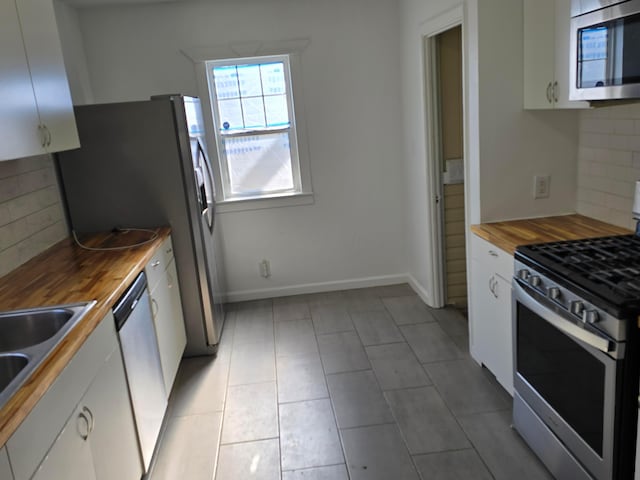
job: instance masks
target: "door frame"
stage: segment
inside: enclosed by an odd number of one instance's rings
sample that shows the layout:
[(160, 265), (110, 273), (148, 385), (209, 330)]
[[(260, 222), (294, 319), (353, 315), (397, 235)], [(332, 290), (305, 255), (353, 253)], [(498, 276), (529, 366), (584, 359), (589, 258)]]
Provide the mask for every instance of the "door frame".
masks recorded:
[[(459, 5), (420, 24), (419, 29), (423, 65), (422, 74), (424, 101), (425, 142), (426, 146), (425, 156), (427, 179), (427, 203), (426, 208), (430, 226), (430, 246), (427, 259), (432, 266), (430, 283), (428, 287), (432, 307), (439, 308), (446, 304), (446, 296), (444, 250), (444, 228), (441, 144), (441, 130), (438, 94), (438, 73), (435, 54), (436, 36), (452, 28), (460, 26), (462, 31), (463, 59), (462, 63), (463, 87), (463, 125), (466, 127), (465, 88), (466, 80), (464, 47), (465, 43), (464, 10), (463, 5)], [(463, 129), (466, 139), (466, 128)]]

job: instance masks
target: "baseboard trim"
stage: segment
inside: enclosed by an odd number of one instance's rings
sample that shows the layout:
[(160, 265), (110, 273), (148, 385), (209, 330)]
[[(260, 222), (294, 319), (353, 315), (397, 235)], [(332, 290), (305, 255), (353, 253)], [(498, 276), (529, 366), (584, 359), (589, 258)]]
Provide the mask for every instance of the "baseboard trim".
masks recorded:
[(335, 281), (312, 283), (271, 288), (251, 290), (244, 290), (227, 292), (226, 298), (227, 302), (235, 302), (268, 298), (303, 294), (327, 292), (341, 290), (381, 286), (392, 285), (402, 283), (409, 283), (415, 290), (414, 283), (417, 284), (409, 274), (397, 274)]
[(418, 295), (426, 305), (432, 306), (431, 297), (429, 293), (411, 274), (407, 274), (409, 284), (412, 288)]

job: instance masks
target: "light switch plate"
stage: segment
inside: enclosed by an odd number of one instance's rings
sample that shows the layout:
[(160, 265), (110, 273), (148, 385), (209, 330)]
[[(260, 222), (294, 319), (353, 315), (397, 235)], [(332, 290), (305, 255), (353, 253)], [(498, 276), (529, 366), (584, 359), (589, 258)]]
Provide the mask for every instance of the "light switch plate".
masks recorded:
[(534, 199), (548, 198), (550, 194), (550, 175), (534, 175)]

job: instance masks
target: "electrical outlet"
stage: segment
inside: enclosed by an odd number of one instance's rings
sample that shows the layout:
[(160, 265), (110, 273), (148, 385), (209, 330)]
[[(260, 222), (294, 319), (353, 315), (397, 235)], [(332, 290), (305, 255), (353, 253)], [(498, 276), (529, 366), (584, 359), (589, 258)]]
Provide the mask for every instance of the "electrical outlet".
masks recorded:
[(264, 259), (259, 264), (259, 269), (261, 277), (265, 278), (265, 279), (270, 277), (271, 276), (270, 263), (268, 260)]
[(535, 175), (534, 178), (534, 199), (548, 198), (550, 194), (550, 175)]

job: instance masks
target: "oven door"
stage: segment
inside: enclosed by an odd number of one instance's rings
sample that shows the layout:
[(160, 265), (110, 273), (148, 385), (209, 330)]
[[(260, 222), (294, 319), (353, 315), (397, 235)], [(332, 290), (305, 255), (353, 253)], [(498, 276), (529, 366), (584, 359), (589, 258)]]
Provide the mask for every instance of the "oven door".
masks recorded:
[(584, 326), (579, 319), (531, 287), (514, 279), (513, 304), (514, 370), (514, 389), (542, 422), (550, 429), (576, 460), (598, 480), (610, 480), (613, 474), (616, 413), (616, 395), (620, 386), (621, 358), (624, 353), (623, 345), (614, 342), (589, 325)]

